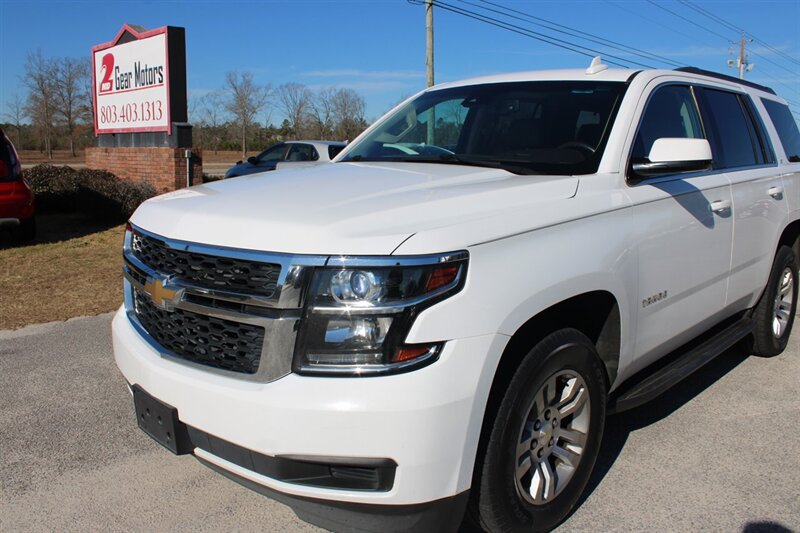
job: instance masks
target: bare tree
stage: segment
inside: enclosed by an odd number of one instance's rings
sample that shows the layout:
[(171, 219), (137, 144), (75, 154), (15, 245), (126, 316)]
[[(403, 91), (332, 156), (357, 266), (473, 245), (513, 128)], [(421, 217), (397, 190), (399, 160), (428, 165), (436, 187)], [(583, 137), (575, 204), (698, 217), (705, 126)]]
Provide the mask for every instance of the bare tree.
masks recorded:
[(16, 147), (21, 150), (22, 149), (21, 136), (22, 119), (26, 116), (23, 101), (18, 94), (15, 94), (12, 100), (7, 103), (8, 112), (3, 115), (9, 123), (13, 124), (16, 131)]
[(335, 87), (327, 87), (319, 90), (314, 97), (311, 104), (311, 117), (313, 136), (322, 140), (326, 140), (332, 137), (334, 129), (333, 118), (333, 104), (337, 90)]
[(269, 92), (269, 86), (260, 86), (254, 83), (252, 74), (248, 72), (228, 72), (226, 76), (226, 87), (229, 93), (229, 98), (225, 104), (225, 109), (233, 115), (241, 128), (242, 142), (242, 157), (247, 158), (247, 130), (253, 122), (258, 112), (266, 105)]
[(201, 97), (199, 101), (199, 114), (201, 124), (207, 129), (212, 147), (215, 155), (217, 154), (219, 145), (222, 140), (222, 132), (224, 124), (223, 113), (225, 106), (223, 105), (224, 95), (218, 91), (214, 91)]
[(366, 104), (364, 98), (351, 88), (341, 88), (334, 93), (331, 106), (333, 122), (335, 125), (334, 134), (337, 139), (342, 140), (352, 140), (366, 128), (367, 124), (364, 118)]
[(52, 160), (52, 138), (56, 108), (55, 103), (55, 73), (56, 69), (53, 61), (43, 57), (42, 52), (38, 49), (36, 53), (29, 53), (24, 69), (23, 83), (29, 90), (25, 110), (26, 114), (33, 122), (40, 132), (48, 158)]
[(56, 76), (54, 86), (55, 116), (65, 129), (68, 136), (71, 155), (75, 157), (75, 135), (77, 124), (89, 118), (85, 95), (86, 79), (90, 77), (90, 68), (87, 60), (75, 58), (63, 58), (54, 62), (53, 67)]
[(313, 96), (310, 90), (304, 85), (297, 83), (287, 83), (278, 87), (276, 93), (277, 102), (281, 112), (285, 115), (296, 138), (302, 137), (305, 132), (307, 122), (311, 113)]

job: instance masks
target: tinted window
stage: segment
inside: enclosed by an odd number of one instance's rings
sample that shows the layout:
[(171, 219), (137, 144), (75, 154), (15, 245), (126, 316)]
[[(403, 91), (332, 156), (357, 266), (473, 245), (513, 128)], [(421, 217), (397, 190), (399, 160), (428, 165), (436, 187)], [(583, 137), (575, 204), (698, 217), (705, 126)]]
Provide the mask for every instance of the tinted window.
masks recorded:
[(0, 182), (14, 179), (14, 171), (16, 163), (16, 160), (14, 156), (13, 150), (0, 129)]
[(481, 84), (434, 90), (423, 93), (380, 122), (372, 132), (358, 141), (349, 151), (345, 161), (389, 161), (496, 166), (518, 174), (588, 174), (596, 172), (620, 101), (626, 88), (624, 83), (596, 82), (546, 82), (536, 81)]
[(283, 160), (289, 145), (283, 144), (279, 144), (271, 147), (265, 150), (256, 157), (261, 162), (270, 162), (279, 161)]
[(313, 146), (305, 144), (292, 144), (287, 157), (287, 161), (314, 161), (319, 159), (318, 154)]
[(749, 96), (742, 96), (741, 101), (746, 109), (749, 121), (756, 129), (752, 132), (758, 142), (760, 150), (757, 154), (762, 162), (772, 164), (776, 162), (776, 159), (771, 141), (764, 125), (764, 123)]
[(329, 159), (334, 159), (345, 147), (346, 146), (333, 145), (329, 145), (328, 148)]
[(703, 133), (697, 110), (690, 90), (687, 86), (670, 85), (657, 88), (648, 102), (637, 133), (632, 154), (632, 159), (641, 159), (647, 157), (656, 139), (663, 138), (703, 138)]
[(755, 165), (760, 163), (751, 133), (752, 127), (737, 95), (733, 93), (705, 88), (701, 90), (702, 98), (703, 117), (711, 144), (715, 168), (732, 168)]
[(794, 162), (800, 162), (800, 132), (790, 110), (786, 105), (767, 99), (761, 99), (778, 134), (779, 138), (789, 161)]

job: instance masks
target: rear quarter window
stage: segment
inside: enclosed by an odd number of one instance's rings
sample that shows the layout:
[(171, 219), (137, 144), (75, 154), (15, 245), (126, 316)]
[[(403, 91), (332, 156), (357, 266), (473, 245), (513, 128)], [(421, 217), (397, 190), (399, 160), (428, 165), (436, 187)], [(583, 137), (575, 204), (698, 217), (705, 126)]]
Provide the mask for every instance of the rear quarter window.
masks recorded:
[(790, 162), (800, 162), (800, 131), (788, 106), (772, 100), (762, 98), (762, 101), (777, 132), (785, 153)]

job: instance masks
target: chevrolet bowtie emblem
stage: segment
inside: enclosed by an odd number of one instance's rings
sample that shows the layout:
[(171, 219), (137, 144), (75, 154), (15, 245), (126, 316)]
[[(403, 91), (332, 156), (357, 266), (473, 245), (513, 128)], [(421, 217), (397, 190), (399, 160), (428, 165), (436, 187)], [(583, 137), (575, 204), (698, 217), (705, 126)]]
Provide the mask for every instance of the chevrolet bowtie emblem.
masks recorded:
[(178, 299), (181, 289), (173, 289), (166, 285), (164, 280), (157, 278), (148, 278), (143, 288), (145, 293), (149, 295), (156, 306), (160, 308), (168, 311), (173, 309), (173, 305)]

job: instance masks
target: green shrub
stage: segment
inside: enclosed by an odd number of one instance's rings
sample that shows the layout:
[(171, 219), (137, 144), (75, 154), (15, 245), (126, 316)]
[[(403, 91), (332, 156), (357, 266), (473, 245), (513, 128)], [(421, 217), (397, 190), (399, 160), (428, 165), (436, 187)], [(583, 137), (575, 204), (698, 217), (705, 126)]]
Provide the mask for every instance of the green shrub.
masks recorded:
[(127, 219), (142, 202), (156, 194), (155, 188), (143, 181), (136, 182), (121, 180), (108, 171), (85, 169), (76, 169), (66, 166), (60, 167), (44, 164), (40, 164), (24, 172), (36, 196), (38, 212), (69, 211), (78, 211), (99, 219)]

